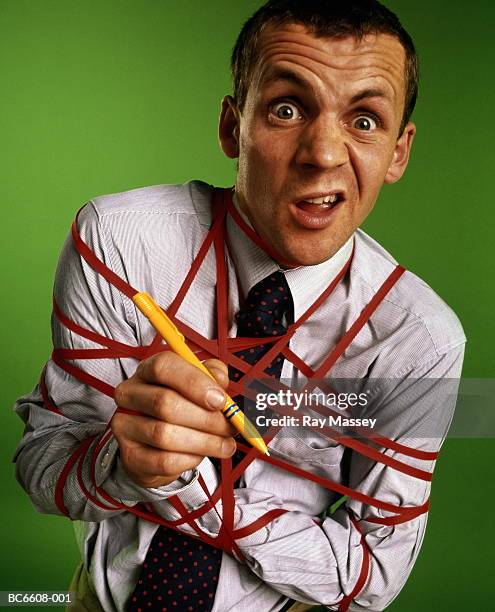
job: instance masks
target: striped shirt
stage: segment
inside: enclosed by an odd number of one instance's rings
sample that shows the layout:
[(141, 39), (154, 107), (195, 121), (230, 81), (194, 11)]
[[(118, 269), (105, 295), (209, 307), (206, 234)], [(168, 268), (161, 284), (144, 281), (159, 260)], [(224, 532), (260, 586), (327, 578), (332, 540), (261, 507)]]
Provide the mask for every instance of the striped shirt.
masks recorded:
[[(213, 611), (278, 611), (289, 598), (312, 604), (323, 603), (336, 610), (335, 603), (352, 591), (360, 572), (362, 558), (361, 537), (343, 506), (318, 526), (313, 519), (340, 497), (331, 491), (261, 461), (253, 461), (244, 474), (236, 496), (235, 525), (240, 529), (276, 507), (290, 510), (255, 533), (237, 541), (248, 565), (243, 565), (224, 552)], [(365, 381), (372, 398), (365, 415), (378, 417), (386, 435), (421, 450), (438, 451), (447, 432), (455, 404), (455, 392), (439, 404), (439, 386), (443, 380), (460, 378), (465, 338), (457, 317), (432, 289), (410, 271), (404, 274), (333, 368), (331, 379)], [(161, 185), (95, 198), (82, 211), (78, 222), (81, 237), (104, 263), (133, 286), (152, 295), (164, 307), (172, 302), (209, 229), (211, 186), (195, 181), (179, 186)], [(55, 503), (55, 487), (61, 470), (80, 441), (103, 431), (116, 408), (112, 399), (77, 381), (49, 360), (45, 378), (49, 396), (64, 416), (45, 410), (39, 387), (17, 401), (15, 409), (27, 426), (16, 453), (17, 477), (39, 512), (61, 514)], [(358, 230), (334, 257), (323, 263), (284, 271), (294, 299), (294, 317), (299, 317), (335, 277), (355, 247), (350, 272), (332, 294), (290, 340), (290, 349), (314, 369), (352, 324), (397, 264), (391, 255), (363, 231)], [(104, 611), (124, 610), (157, 526), (126, 512), (101, 509), (85, 497), (72, 470), (65, 486), (64, 502), (74, 523), (82, 556)], [(57, 270), (54, 292), (58, 304), (68, 317), (85, 328), (129, 345), (148, 345), (155, 333), (129, 300), (80, 259), (69, 236), (64, 245)], [(342, 446), (313, 432), (298, 432), (272, 440), (273, 453), (308, 470), (390, 503), (409, 507), (425, 503), (431, 485), (352, 452), (347, 469)], [(369, 578), (349, 610), (382, 610), (395, 598), (406, 581), (419, 552), (426, 525), (426, 514), (396, 526), (361, 523), (372, 554)], [(117, 443), (112, 437), (97, 464), (97, 484), (127, 505), (149, 501), (156, 512), (168, 520), (179, 518), (167, 498), (176, 493), (190, 511), (204, 504), (207, 498), (197, 479), (200, 472), (211, 492), (218, 486), (218, 475), (208, 457), (169, 486), (145, 490), (129, 479), (120, 462)], [(249, 288), (279, 267), (228, 218), (229, 337), (236, 336), (235, 312)], [(211, 248), (176, 316), (209, 339), (215, 334), (215, 257)], [(137, 363), (133, 358), (75, 361), (76, 365), (114, 386), (134, 373)], [(100, 346), (69, 331), (52, 317), (54, 347), (96, 348)], [(198, 521), (205, 532), (216, 536), (221, 525), (213, 509)], [(369, 514), (390, 515), (352, 499), (347, 505), (357, 519)], [(290, 362), (284, 361), (282, 379), (297, 386), (306, 379)], [(386, 455), (431, 472), (435, 462), (414, 459), (389, 450)], [(432, 423), (434, 434), (412, 432), (417, 421)], [(86, 487), (94, 493), (90, 480), (88, 452), (83, 471)]]

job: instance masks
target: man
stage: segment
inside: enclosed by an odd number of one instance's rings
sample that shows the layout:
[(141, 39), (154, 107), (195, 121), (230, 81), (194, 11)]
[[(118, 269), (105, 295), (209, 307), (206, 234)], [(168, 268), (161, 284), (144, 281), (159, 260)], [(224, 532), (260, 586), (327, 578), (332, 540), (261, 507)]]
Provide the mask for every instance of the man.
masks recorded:
[[(79, 367), (115, 388), (115, 401), (63, 371), (61, 362), (49, 361), (41, 388), (18, 401), (17, 410), (28, 426), (16, 458), (20, 481), (40, 511), (60, 513), (60, 507), (78, 521), (84, 565), (79, 574), (80, 609), (128, 610), (287, 610), (298, 602), (327, 605), (330, 609), (383, 610), (401, 590), (417, 557), (426, 525), (426, 513), (392, 524), (387, 510), (371, 513), (366, 503), (354, 498), (321, 523), (315, 520), (338, 496), (297, 475), (282, 472), (260, 460), (250, 463), (235, 491), (235, 527), (240, 530), (271, 511), (288, 510), (255, 532), (235, 540), (243, 559), (178, 535), (108, 502), (94, 486), (90, 470), (96, 469), (96, 484), (112, 499), (131, 507), (146, 501), (156, 514), (172, 522), (180, 515), (170, 501), (175, 495), (189, 512), (204, 506), (208, 500), (200, 481), (213, 493), (219, 483), (217, 459), (232, 456), (236, 448), (233, 429), (220, 412), (228, 383), (227, 367), (219, 360), (206, 361), (218, 384), (171, 352), (160, 352), (139, 362), (127, 357), (82, 361)], [(395, 260), (359, 228), (373, 208), (382, 185), (398, 181), (406, 169), (416, 128), (410, 119), (417, 95), (417, 62), (412, 42), (394, 15), (376, 1), (274, 0), (262, 7), (244, 26), (233, 53), (234, 96), (223, 99), (219, 130), (221, 147), (229, 158), (238, 159), (234, 204), (243, 221), (257, 234), (254, 242), (227, 215), (228, 337), (250, 335), (243, 327), (251, 296), (272, 277), (291, 300), (278, 321), (278, 335), (301, 316), (343, 268), (346, 272), (331, 294), (290, 339), (289, 349), (315, 371), (395, 269)], [(439, 396), (437, 381), (460, 376), (465, 338), (455, 315), (421, 280), (407, 272), (397, 282), (332, 369), (332, 378), (371, 381), (370, 413), (378, 414), (397, 442), (407, 441), (417, 453), (406, 461), (414, 469), (433, 470), (434, 460), (419, 460), (439, 449), (447, 426), (431, 437), (411, 435), (410, 422), (432, 412)], [(194, 181), (186, 186), (160, 186), (96, 199), (82, 211), (77, 224), (82, 239), (105, 265), (133, 286), (150, 292), (163, 307), (172, 304), (212, 224), (211, 187)], [(74, 349), (100, 348), (94, 337), (66, 328), (71, 322), (127, 345), (149, 345), (154, 332), (116, 288), (101, 277), (68, 241), (61, 256), (54, 295), (62, 314), (54, 318), (54, 347)], [(429, 483), (353, 452), (325, 437), (296, 431), (293, 436), (274, 438), (270, 447), (275, 454), (370, 496), (403, 507), (421, 507), (428, 499)], [(206, 338), (216, 338), (215, 255), (210, 249), (178, 312), (178, 318)], [(197, 519), (203, 533), (214, 536), (220, 532), (220, 504)], [(280, 358), (278, 376), (298, 383), (306, 379), (300, 367)], [(87, 453), (79, 468), (68, 460), (85, 440)], [(453, 401), (442, 406), (442, 422), (449, 422), (453, 408)], [(197, 583), (202, 556), (206, 560), (207, 581)], [(417, 379), (430, 379), (427, 391), (418, 389)], [(101, 437), (110, 418), (112, 437)], [(191, 549), (192, 564), (179, 551)], [(395, 381), (386, 391), (378, 381)], [(360, 581), (365, 556), (369, 570)], [(400, 451), (386, 453), (403, 461)], [(187, 524), (180, 530), (195, 535)], [(66, 486), (58, 488), (62, 472)]]

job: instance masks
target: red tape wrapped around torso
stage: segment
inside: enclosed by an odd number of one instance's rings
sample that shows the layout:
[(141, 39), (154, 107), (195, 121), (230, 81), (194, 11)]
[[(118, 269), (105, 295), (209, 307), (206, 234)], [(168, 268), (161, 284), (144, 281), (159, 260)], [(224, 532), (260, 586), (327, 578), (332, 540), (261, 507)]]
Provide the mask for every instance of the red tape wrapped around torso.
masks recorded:
[[(287, 331), (285, 335), (274, 338), (229, 338), (227, 280), (225, 251), (226, 235), (225, 217), (229, 214), (245, 233), (271, 256), (275, 255), (244, 222), (233, 205), (231, 190), (215, 189), (213, 199), (213, 223), (176, 296), (166, 311), (200, 359), (215, 357), (243, 372), (241, 380), (229, 383), (230, 395), (248, 394), (243, 388), (243, 379), (259, 377), (275, 356), (282, 352), (308, 380), (307, 387), (315, 380), (324, 378), (366, 323), (405, 270), (400, 266), (396, 267), (355, 321), (315, 371), (289, 349), (288, 342), (297, 330), (330, 295), (349, 270), (353, 256), (314, 303)], [(393, 525), (411, 520), (428, 511), (429, 501), (417, 507), (402, 507), (382, 501), (274, 457), (260, 456), (259, 452), (238, 442), (238, 448), (246, 453), (242, 460), (233, 470), (230, 459), (221, 460), (221, 484), (213, 493), (209, 492), (200, 474), (198, 479), (209, 501), (193, 512), (188, 512), (177, 495), (168, 499), (180, 516), (176, 521), (166, 521), (155, 513), (147, 503), (128, 507), (112, 497), (96, 484), (95, 468), (98, 455), (111, 437), (109, 425), (101, 436), (84, 440), (71, 455), (60, 475), (56, 489), (56, 502), (60, 511), (68, 516), (63, 497), (64, 485), (72, 468), (77, 463), (77, 478), (83, 494), (100, 508), (110, 510), (122, 509), (146, 520), (179, 530), (181, 525), (187, 523), (202, 540), (235, 555), (242, 561), (243, 556), (236, 542), (262, 528), (288, 510), (282, 509), (271, 510), (251, 524), (236, 530), (234, 524), (234, 483), (255, 458), (260, 459), (331, 490), (394, 515), (386, 518), (366, 517), (361, 520), (388, 525)], [(133, 358), (139, 361), (167, 348), (157, 334), (148, 346), (130, 346), (83, 328), (66, 316), (54, 300), (54, 314), (62, 324), (75, 333), (103, 347), (99, 349), (53, 349), (52, 357), (55, 364), (80, 381), (113, 398), (114, 387), (70, 363), (74, 359)], [(175, 317), (211, 245), (215, 248), (217, 321), (218, 338), (207, 339)], [(395, 470), (426, 481), (431, 480), (432, 474), (387, 456), (375, 446), (393, 450), (403, 455), (427, 461), (436, 460), (438, 453), (417, 450), (380, 436), (360, 431), (361, 440), (344, 436), (328, 427), (318, 432), (329, 438)], [(81, 239), (77, 226), (78, 214), (72, 226), (72, 236), (77, 251), (93, 269), (130, 299), (141, 289), (134, 289), (105, 265)], [(222, 498), (221, 530), (216, 538), (203, 533), (196, 520), (210, 510), (217, 511), (215, 505)], [(365, 584), (370, 563), (367, 543), (362, 535), (363, 562), (358, 580), (352, 592), (339, 603), (339, 610), (345, 611)], [(267, 342), (273, 343), (270, 349), (253, 367), (235, 356), (234, 352)], [(84, 458), (92, 446), (91, 473), (93, 489), (106, 504), (90, 492), (83, 482), (82, 469)], [(49, 398), (42, 371), (40, 386), (45, 406), (49, 410), (62, 414)], [(272, 427), (264, 438), (268, 444), (282, 427)], [(351, 523), (360, 531), (358, 521), (350, 514)], [(140, 414), (133, 411), (117, 408), (121, 412)]]

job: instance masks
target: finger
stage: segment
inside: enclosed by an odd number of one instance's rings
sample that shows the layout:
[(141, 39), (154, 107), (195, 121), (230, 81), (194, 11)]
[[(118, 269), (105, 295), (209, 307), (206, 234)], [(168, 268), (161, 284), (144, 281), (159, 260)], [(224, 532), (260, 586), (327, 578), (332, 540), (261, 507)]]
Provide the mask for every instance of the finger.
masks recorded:
[(212, 373), (219, 385), (225, 389), (227, 389), (229, 382), (228, 368), (225, 363), (217, 359), (208, 359), (203, 362), (207, 369)]
[(198, 368), (170, 351), (165, 351), (140, 362), (135, 374), (144, 382), (157, 385), (163, 385), (173, 389), (194, 403), (209, 409), (222, 409), (225, 403), (225, 392), (216, 382)]
[(232, 438), (208, 433), (144, 416), (134, 419), (132, 429), (126, 431), (123, 436), (118, 426), (113, 428), (117, 439), (129, 440), (154, 447), (162, 450), (178, 452), (185, 452), (202, 456), (229, 457), (235, 452), (236, 444)]
[[(185, 399), (172, 389), (157, 386), (134, 381), (129, 381), (121, 384), (117, 396), (119, 407), (135, 410), (163, 421), (222, 436), (228, 436), (232, 434), (232, 426), (222, 413), (218, 411), (207, 410)], [(132, 419), (137, 417), (125, 415), (129, 419), (128, 428), (132, 430), (133, 424)]]
[(145, 445), (139, 444), (130, 444), (120, 449), (121, 460), (125, 468), (135, 476), (157, 476), (168, 477), (182, 473), (187, 470), (195, 468), (202, 461), (203, 457), (189, 453), (174, 453), (161, 450)]

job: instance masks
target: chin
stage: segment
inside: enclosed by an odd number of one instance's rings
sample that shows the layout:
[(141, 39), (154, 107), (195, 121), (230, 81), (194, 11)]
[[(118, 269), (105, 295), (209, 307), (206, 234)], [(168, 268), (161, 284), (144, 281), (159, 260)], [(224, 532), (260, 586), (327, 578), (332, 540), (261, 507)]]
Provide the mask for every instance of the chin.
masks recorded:
[(285, 260), (294, 264), (294, 266), (310, 266), (317, 265), (326, 261), (332, 257), (336, 250), (323, 251), (320, 249), (293, 249), (287, 248), (289, 249), (280, 250), (280, 253)]
[(351, 234), (347, 236), (345, 232), (342, 232), (340, 227), (330, 227), (323, 230), (308, 230), (285, 225), (277, 224), (280, 229), (272, 235), (279, 240), (271, 240), (272, 247), (277, 251), (284, 260), (291, 263), (295, 266), (312, 266), (320, 264), (330, 259), (343, 245)]

